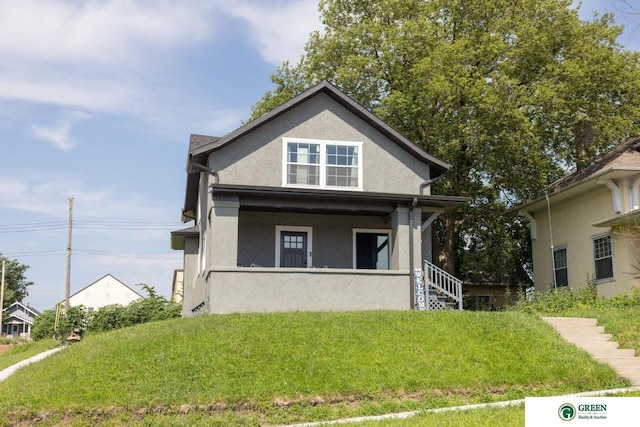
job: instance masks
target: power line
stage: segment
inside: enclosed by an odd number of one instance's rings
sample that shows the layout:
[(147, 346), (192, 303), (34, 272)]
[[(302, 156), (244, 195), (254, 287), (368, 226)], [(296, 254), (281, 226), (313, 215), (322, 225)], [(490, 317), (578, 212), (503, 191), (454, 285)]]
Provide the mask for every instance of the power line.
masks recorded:
[[(73, 253), (80, 254), (84, 254), (104, 256), (108, 256), (124, 258), (145, 259), (160, 259), (175, 260), (182, 259), (182, 256), (178, 254), (174, 255), (165, 252), (161, 253), (152, 253), (148, 252), (136, 253), (126, 253), (111, 251), (91, 250), (75, 249)], [(158, 255), (156, 256), (150, 256), (152, 255)]]
[(65, 249), (53, 249), (51, 250), (28, 251), (19, 252), (3, 253), (2, 252), (2, 256), (43, 256), (47, 255), (60, 253), (65, 251)]
[[(74, 220), (74, 228), (79, 229), (91, 229), (96, 230), (100, 229), (107, 230), (132, 231), (170, 231), (185, 225), (180, 222), (160, 222), (138, 221), (108, 221), (86, 220)], [(68, 226), (67, 222), (61, 221), (29, 223), (7, 225), (0, 225), (0, 234), (24, 232), (59, 230), (66, 229)]]

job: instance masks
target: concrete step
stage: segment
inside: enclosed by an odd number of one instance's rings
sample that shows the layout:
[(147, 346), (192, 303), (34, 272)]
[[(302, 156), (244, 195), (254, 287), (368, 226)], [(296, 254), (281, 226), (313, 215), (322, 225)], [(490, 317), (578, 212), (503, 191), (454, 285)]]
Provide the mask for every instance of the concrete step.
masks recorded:
[(589, 352), (597, 359), (608, 358), (635, 357), (635, 350), (631, 349), (622, 349), (618, 348), (614, 350), (600, 349), (595, 349)]
[(562, 317), (561, 317), (543, 317), (543, 319), (549, 323), (554, 327), (558, 325), (560, 326), (567, 325), (572, 327), (583, 326), (597, 326), (597, 319), (589, 318)]
[(635, 356), (635, 351), (632, 349), (618, 349), (618, 342), (610, 341), (613, 336), (604, 333), (604, 327), (597, 325), (597, 319), (589, 318), (564, 318), (542, 317), (546, 322), (553, 326), (556, 331), (567, 341), (588, 352), (592, 357), (600, 362), (609, 364), (620, 375), (629, 379), (634, 386), (640, 386), (640, 358)]

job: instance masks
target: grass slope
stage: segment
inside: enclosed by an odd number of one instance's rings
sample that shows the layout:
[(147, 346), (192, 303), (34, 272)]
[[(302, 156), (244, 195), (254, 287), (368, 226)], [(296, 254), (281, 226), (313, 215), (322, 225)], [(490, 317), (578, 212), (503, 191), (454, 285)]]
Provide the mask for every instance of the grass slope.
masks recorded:
[(211, 425), (264, 425), (339, 418), (546, 395), (627, 386), (608, 366), (597, 363), (564, 341), (535, 315), (521, 313), (380, 311), (348, 313), (296, 313), (216, 315), (159, 322), (93, 336), (17, 373), (0, 385), (0, 414), (7, 425), (38, 422), (42, 425), (122, 425), (191, 425), (195, 423)]

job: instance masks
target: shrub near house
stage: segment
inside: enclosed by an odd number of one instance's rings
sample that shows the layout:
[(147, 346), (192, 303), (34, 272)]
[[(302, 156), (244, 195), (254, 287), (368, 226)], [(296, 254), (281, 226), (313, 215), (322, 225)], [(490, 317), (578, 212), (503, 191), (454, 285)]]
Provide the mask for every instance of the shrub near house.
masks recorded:
[[(66, 337), (73, 328), (81, 327), (91, 332), (99, 332), (122, 328), (152, 321), (163, 320), (180, 316), (181, 306), (157, 294), (152, 286), (142, 284), (143, 289), (149, 294), (147, 298), (135, 301), (125, 307), (116, 304), (103, 307), (89, 314), (82, 306), (70, 307), (68, 316), (60, 321), (58, 336)], [(40, 315), (35, 320), (32, 336), (34, 340), (49, 338), (54, 336), (55, 319), (56, 315), (55, 310), (47, 310)]]

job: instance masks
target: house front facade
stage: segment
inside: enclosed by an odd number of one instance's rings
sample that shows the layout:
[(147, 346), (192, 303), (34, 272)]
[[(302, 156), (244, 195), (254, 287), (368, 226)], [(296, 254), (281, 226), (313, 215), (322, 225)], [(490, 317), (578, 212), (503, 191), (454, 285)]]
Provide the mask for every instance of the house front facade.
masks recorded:
[(529, 219), (532, 240), (534, 281), (536, 290), (567, 286), (576, 290), (589, 281), (595, 281), (599, 296), (608, 298), (627, 292), (640, 285), (640, 206), (639, 199), (640, 177), (640, 138), (633, 138), (619, 145), (583, 169), (566, 176), (550, 186), (539, 198), (516, 208), (511, 211)]
[(447, 171), (449, 165), (423, 151), (329, 83), (323, 82), (268, 113), (221, 138), (198, 135), (191, 135), (187, 168), (187, 186), (182, 218), (184, 222), (194, 221), (194, 225), (172, 233), (172, 248), (184, 251), (183, 294), (183, 314), (307, 310), (409, 309), (416, 305), (414, 281), (423, 267), (423, 260), (431, 260), (431, 224), (440, 214), (465, 202), (465, 198), (430, 195), (430, 183)]
[(15, 339), (20, 338), (24, 338), (29, 339), (31, 336), (31, 332), (34, 322), (35, 317), (41, 313), (39, 311), (29, 306), (16, 301), (3, 310), (2, 336), (10, 337)]

